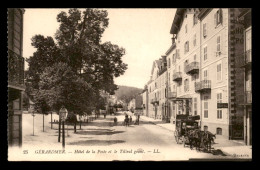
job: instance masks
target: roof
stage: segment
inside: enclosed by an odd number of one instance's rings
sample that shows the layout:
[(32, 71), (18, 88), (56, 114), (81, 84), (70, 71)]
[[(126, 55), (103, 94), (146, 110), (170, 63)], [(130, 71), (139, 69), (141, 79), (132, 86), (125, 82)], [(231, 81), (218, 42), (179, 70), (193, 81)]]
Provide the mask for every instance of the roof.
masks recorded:
[(201, 21), (204, 17), (205, 15), (206, 17), (206, 13), (207, 14), (214, 8), (200, 8), (200, 10), (199, 8), (200, 12), (198, 16), (198, 17)]
[(168, 55), (172, 50), (176, 48), (176, 43), (173, 43), (169, 49), (167, 50), (165, 54)]
[(241, 13), (239, 13), (241, 14), (237, 17), (240, 18), (244, 16), (248, 13), (251, 12), (251, 8), (241, 8), (243, 9), (239, 9)]
[(179, 27), (183, 17), (184, 13), (186, 9), (187, 8), (178, 8), (176, 11), (175, 15), (171, 28), (170, 32), (171, 34), (175, 34), (179, 31)]

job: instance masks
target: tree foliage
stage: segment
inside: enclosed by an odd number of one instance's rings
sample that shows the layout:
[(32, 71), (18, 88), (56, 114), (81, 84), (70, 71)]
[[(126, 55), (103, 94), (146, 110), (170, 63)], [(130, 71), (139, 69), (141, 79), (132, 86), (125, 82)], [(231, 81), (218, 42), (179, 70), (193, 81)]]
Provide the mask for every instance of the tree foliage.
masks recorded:
[(123, 63), (122, 58), (125, 53), (125, 49), (109, 42), (101, 43), (101, 37), (109, 23), (107, 10), (89, 9), (80, 10), (76, 9), (71, 9), (67, 12), (62, 12), (57, 15), (57, 20), (60, 24), (55, 36), (55, 41), (51, 36), (35, 35), (32, 39), (32, 46), (36, 48), (36, 52), (27, 60), (29, 67), (28, 73), (32, 83), (32, 88), (39, 90), (36, 99), (37, 106), (47, 109), (58, 109), (63, 103), (68, 110), (77, 110), (81, 113), (90, 106), (101, 107), (100, 103), (104, 104), (100, 95), (100, 91), (103, 90), (113, 95), (118, 86), (114, 84), (114, 78), (124, 74), (128, 64)]

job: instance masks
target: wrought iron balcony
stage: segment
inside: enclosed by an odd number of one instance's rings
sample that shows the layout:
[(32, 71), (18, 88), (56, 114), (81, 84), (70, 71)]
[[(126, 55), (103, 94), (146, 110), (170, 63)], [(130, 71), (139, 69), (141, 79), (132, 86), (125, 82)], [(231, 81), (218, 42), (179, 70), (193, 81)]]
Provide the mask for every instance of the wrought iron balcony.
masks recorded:
[(24, 80), (24, 58), (20, 56), (13, 52), (14, 51), (9, 50), (8, 53), (8, 87), (11, 87), (16, 88), (22, 90), (20, 89), (25, 89)]
[(200, 93), (207, 92), (210, 90), (211, 90), (211, 80), (203, 80), (199, 82), (195, 82), (195, 91), (198, 92), (202, 92)]
[(176, 92), (168, 92), (168, 99), (176, 98), (177, 94)]
[(252, 92), (250, 91), (246, 91), (246, 96), (245, 94), (246, 99), (246, 103), (251, 104), (252, 102)]
[(158, 103), (159, 103), (159, 99), (158, 98), (154, 98), (152, 99), (151, 100), (151, 104)]
[(186, 66), (185, 69), (186, 74), (193, 74), (198, 73), (199, 69), (199, 62), (195, 62), (195, 61), (191, 63)]
[(173, 81), (178, 81), (182, 80), (182, 73), (180, 72), (175, 72), (173, 75)]

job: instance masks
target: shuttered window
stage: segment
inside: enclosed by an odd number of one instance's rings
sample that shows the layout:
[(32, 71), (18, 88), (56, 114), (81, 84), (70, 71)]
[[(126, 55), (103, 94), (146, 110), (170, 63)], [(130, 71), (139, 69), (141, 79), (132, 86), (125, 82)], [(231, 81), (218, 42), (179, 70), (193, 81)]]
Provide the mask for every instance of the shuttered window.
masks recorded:
[(217, 25), (222, 24), (223, 20), (223, 14), (222, 9), (221, 9), (217, 10), (218, 11), (214, 14), (214, 18), (215, 26), (219, 26)]
[(221, 49), (220, 46), (221, 48), (220, 44), (221, 46), (220, 41), (220, 36), (218, 36), (217, 39), (217, 52), (220, 52)]
[(204, 54), (203, 52), (204, 56), (204, 61), (207, 60), (207, 47), (208, 46), (204, 47)]
[(217, 80), (220, 81), (222, 80), (222, 71), (221, 64), (218, 64), (217, 67)]
[(204, 22), (203, 27), (203, 33), (204, 39), (207, 35), (206, 22), (205, 24)]

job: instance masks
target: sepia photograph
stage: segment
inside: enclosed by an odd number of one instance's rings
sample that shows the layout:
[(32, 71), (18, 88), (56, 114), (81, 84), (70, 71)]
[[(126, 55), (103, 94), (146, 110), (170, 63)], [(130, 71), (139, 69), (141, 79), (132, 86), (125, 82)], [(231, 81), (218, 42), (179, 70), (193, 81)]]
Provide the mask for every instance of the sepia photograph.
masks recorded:
[(8, 116), (7, 123), (8, 161), (174, 161), (252, 161), (252, 39), (251, 8), (7, 8), (8, 62)]

